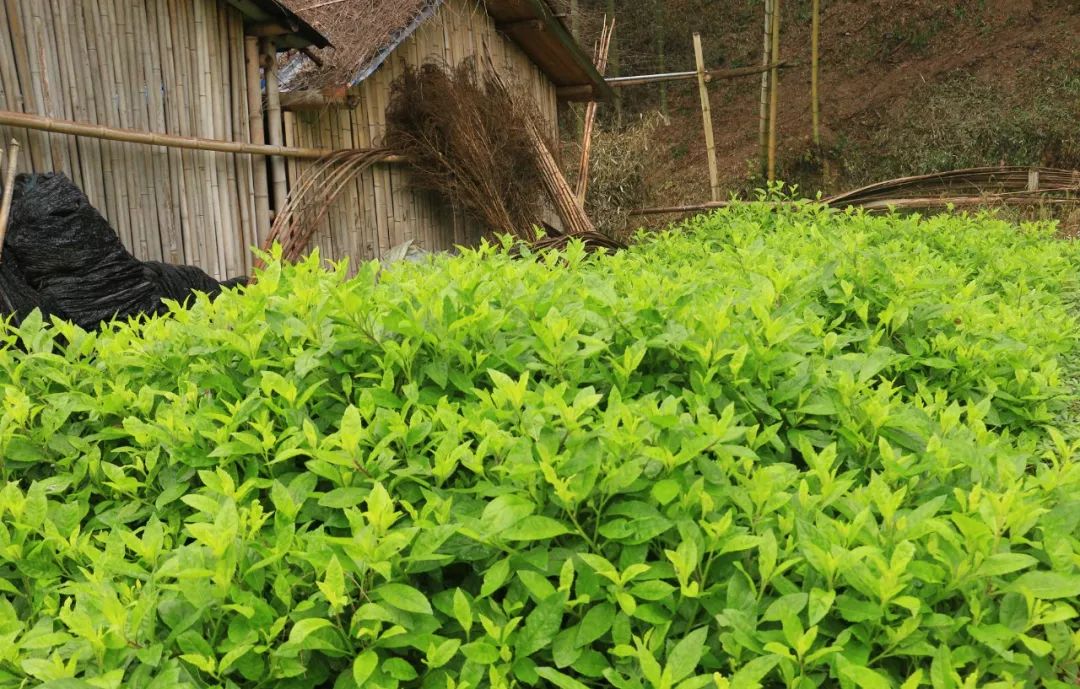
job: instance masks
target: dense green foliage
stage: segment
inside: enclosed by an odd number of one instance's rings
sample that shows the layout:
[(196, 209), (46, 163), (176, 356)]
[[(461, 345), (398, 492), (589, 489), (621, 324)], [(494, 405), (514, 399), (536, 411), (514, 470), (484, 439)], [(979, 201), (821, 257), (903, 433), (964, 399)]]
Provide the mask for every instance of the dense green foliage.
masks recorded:
[(95, 335), (27, 320), (0, 353), (0, 687), (334, 687), (700, 689), (706, 687), (1075, 687), (1080, 649), (1080, 478), (1068, 367), (1079, 331), (1070, 304), (1076, 288), (1077, 250), (1040, 227), (1019, 228), (985, 217), (904, 218), (838, 214), (815, 206), (777, 212), (755, 204), (704, 217), (616, 256), (591, 258), (572, 250), (518, 261), (490, 248), (424, 265), (364, 266), (357, 277), (273, 263), (253, 287), (141, 325), (117, 325)]

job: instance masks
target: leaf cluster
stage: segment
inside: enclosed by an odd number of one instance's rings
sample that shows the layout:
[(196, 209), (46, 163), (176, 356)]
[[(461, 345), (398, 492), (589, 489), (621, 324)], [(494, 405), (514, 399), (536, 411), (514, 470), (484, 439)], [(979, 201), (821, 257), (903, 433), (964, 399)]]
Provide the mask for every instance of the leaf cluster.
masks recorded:
[(748, 204), (693, 220), (614, 256), (587, 256), (580, 244), (516, 261), (492, 245), (423, 263), (325, 272), (316, 257), (295, 267), (272, 260), (256, 284), (160, 317), (92, 332), (31, 318), (0, 333), (0, 653), (0, 688), (219, 687), (433, 689), (532, 687), (645, 689), (1066, 687), (1075, 685), (1080, 657), (1080, 474), (1066, 362), (1074, 359), (1077, 249), (1038, 226), (1015, 227), (987, 216), (900, 217)]

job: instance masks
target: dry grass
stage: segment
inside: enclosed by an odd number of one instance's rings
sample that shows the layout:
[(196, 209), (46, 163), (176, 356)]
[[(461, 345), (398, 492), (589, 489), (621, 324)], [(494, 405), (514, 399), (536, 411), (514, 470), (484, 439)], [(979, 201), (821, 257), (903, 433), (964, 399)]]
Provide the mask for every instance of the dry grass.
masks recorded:
[(525, 99), (512, 98), (506, 90), (479, 74), (471, 63), (466, 62), (452, 70), (432, 63), (409, 69), (394, 83), (387, 115), (388, 131), (385, 145), (409, 159), (412, 183), (417, 187), (433, 191), (451, 204), (464, 210), (481, 223), (490, 234), (509, 233), (530, 241), (534, 238), (534, 226), (542, 217), (543, 189), (537, 156), (528, 136), (528, 120), (539, 116)]
[(435, 4), (436, 0), (282, 0), (282, 2), (325, 35), (334, 47), (317, 52), (324, 65), (320, 68), (309, 62), (296, 78), (294, 87), (315, 88), (348, 84), (385, 48), (393, 43), (426, 10)]
[(620, 130), (600, 129), (595, 132), (592, 145), (588, 187), (585, 206), (598, 231), (614, 239), (624, 241), (629, 237), (630, 212), (647, 205), (652, 195), (649, 176), (657, 156), (656, 132), (663, 122), (662, 116), (654, 114), (642, 117)]

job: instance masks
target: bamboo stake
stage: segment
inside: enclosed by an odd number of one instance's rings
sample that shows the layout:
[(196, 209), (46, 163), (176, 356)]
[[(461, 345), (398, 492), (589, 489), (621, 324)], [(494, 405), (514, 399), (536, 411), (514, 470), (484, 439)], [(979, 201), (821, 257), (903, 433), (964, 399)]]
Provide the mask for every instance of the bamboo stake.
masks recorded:
[[(761, 82), (759, 112), (759, 144), (761, 159), (761, 171), (767, 170), (768, 151), (769, 99), (770, 73), (772, 69), (765, 69), (761, 75)], [(763, 44), (763, 55), (762, 66), (768, 68), (772, 60), (771, 43), (773, 0), (765, 0), (765, 12)]]
[(811, 85), (813, 133), (813, 139), (815, 146), (820, 147), (821, 142), (820, 125), (819, 74), (820, 22), (820, 0), (812, 0), (812, 74)]
[[(586, 199), (592, 140), (598, 106), (597, 101), (593, 100), (587, 105), (585, 117), (583, 142), (576, 189), (576, 193), (579, 203), (584, 204)], [(615, 24), (614, 17), (609, 25), (605, 16), (602, 34), (598, 46), (596, 58), (596, 67), (601, 75), (605, 74), (610, 46)]]
[[(281, 113), (278, 75), (275, 68), (276, 52), (272, 42), (264, 39), (262, 47), (264, 55), (264, 71), (267, 88), (267, 116), (269, 131), (269, 140), (272, 145), (281, 146), (283, 142), (283, 125)], [(280, 158), (272, 158), (271, 163), (271, 184), (273, 191), (273, 205), (278, 212), (285, 207), (288, 194), (288, 186), (284, 161)]]
[(711, 106), (709, 93), (707, 88), (705, 67), (701, 37), (699, 33), (694, 33), (693, 38), (698, 77), (699, 94), (700, 93), (710, 179), (711, 196), (713, 201), (720, 201), (720, 188), (713, 122), (711, 114)]
[[(776, 175), (777, 116), (778, 104), (778, 70), (774, 68), (770, 75), (770, 112), (768, 154), (768, 165), (767, 176), (769, 182), (775, 181)], [(780, 38), (781, 0), (773, 0), (772, 44), (771, 55), (774, 64), (780, 59)]]
[(3, 186), (3, 196), (0, 202), (0, 253), (2, 251), (6, 234), (18, 161), (20, 144), (13, 138), (7, 153), (9, 159)]

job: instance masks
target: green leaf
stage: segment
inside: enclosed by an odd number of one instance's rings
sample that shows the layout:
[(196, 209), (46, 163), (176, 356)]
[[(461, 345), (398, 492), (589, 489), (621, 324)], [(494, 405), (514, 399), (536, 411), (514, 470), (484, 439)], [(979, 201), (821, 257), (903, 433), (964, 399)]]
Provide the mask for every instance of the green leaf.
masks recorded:
[(670, 672), (670, 682), (678, 682), (692, 674), (696, 671), (704, 651), (704, 647), (708, 634), (708, 627), (701, 627), (680, 640), (672, 649), (668, 655), (665, 670)]
[(502, 559), (493, 565), (485, 572), (480, 593), (480, 598), (486, 598), (503, 586), (509, 575), (510, 569), (510, 564), (509, 559)]
[(471, 662), (481, 665), (488, 665), (496, 662), (499, 658), (499, 649), (493, 645), (484, 641), (478, 641), (461, 646), (460, 650), (465, 657)]
[(591, 644), (595, 641), (605, 636), (611, 628), (616, 614), (615, 607), (608, 601), (589, 608), (577, 628), (575, 645), (580, 648)]
[(325, 619), (319, 618), (310, 618), (299, 621), (295, 624), (290, 632), (289, 641), (292, 644), (301, 646), (307, 638), (317, 631), (333, 626), (331, 622)]
[(409, 662), (402, 658), (395, 657), (384, 661), (381, 666), (381, 670), (391, 677), (399, 681), (406, 682), (416, 679), (419, 676), (415, 668)]
[(458, 650), (461, 646), (461, 640), (451, 638), (443, 641), (437, 646), (429, 648), (426, 659), (426, 663), (429, 669), (435, 669), (445, 665), (456, 655)]
[(529, 656), (550, 644), (560, 629), (567, 599), (566, 592), (558, 592), (539, 603), (527, 616), (523, 627), (518, 636), (515, 649), (518, 656)]
[(514, 541), (526, 541), (547, 540), (570, 532), (562, 523), (548, 517), (537, 515), (532, 515), (525, 518), (502, 532), (502, 537), (507, 540)]
[(1043, 600), (1051, 600), (1065, 598), (1075, 598), (1080, 596), (1080, 574), (1068, 574), (1053, 572), (1040, 572), (1027, 572), (1005, 588), (1009, 591), (1025, 592)]
[(942, 645), (937, 648), (931, 663), (930, 674), (931, 684), (934, 689), (955, 689), (956, 685), (952, 676), (953, 666), (950, 650), (947, 646)]
[(985, 559), (976, 572), (981, 576), (987, 577), (1000, 576), (1006, 574), (1038, 564), (1038, 560), (1031, 556), (1018, 553), (996, 553)]
[(343, 569), (336, 556), (333, 556), (327, 566), (324, 580), (317, 583), (318, 588), (324, 595), (331, 606), (331, 611), (339, 611), (347, 604), (349, 600), (345, 592), (345, 582)]
[(372, 591), (372, 596), (395, 608), (407, 612), (419, 614), (432, 615), (432, 609), (427, 597), (420, 591), (408, 585), (399, 583), (388, 583), (380, 586)]
[(586, 685), (575, 679), (551, 667), (539, 666), (534, 669), (539, 676), (547, 680), (560, 689), (589, 689)]
[(379, 658), (377, 654), (374, 650), (369, 649), (359, 654), (354, 660), (352, 669), (354, 681), (358, 687), (363, 687), (367, 681), (375, 671), (379, 663)]
[(759, 689), (762, 679), (780, 662), (780, 657), (771, 653), (770, 655), (753, 658), (743, 665), (730, 679), (730, 689)]
[(461, 588), (455, 589), (453, 600), (453, 613), (456, 620), (465, 632), (469, 633), (473, 624), (473, 616), (472, 605), (467, 596)]
[(842, 655), (837, 655), (837, 661), (840, 675), (862, 689), (892, 689), (892, 685), (887, 677), (870, 668), (854, 664), (849, 661)]

